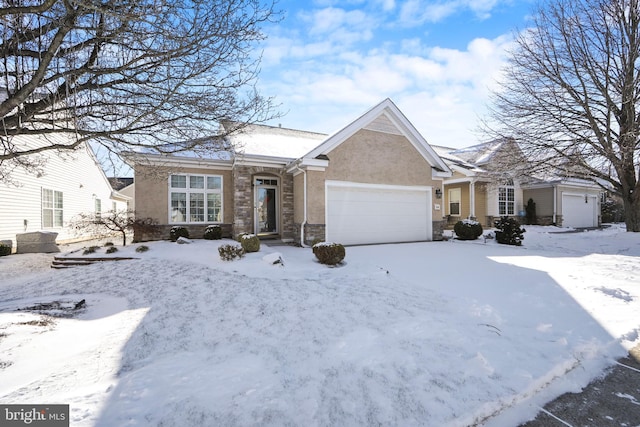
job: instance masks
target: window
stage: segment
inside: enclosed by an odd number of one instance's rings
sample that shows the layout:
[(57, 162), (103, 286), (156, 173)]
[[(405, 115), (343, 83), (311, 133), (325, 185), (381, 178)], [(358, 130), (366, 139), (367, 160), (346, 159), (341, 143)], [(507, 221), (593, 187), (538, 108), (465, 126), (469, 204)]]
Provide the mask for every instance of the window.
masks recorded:
[(101, 217), (102, 208), (101, 207), (101, 199), (97, 199), (96, 197), (95, 202), (95, 211), (96, 219), (100, 219)]
[(63, 192), (46, 189), (42, 189), (42, 228), (63, 227)]
[(170, 195), (169, 199), (170, 205), (170, 223), (189, 223), (222, 222), (222, 177), (213, 175), (172, 175), (170, 178), (169, 187)]
[(461, 201), (461, 188), (455, 188), (453, 189), (449, 189), (449, 215), (458, 216), (460, 215)]
[(511, 215), (515, 215), (515, 191), (514, 187), (513, 180), (508, 180), (503, 186), (499, 187), (498, 200), (498, 210), (500, 216)]

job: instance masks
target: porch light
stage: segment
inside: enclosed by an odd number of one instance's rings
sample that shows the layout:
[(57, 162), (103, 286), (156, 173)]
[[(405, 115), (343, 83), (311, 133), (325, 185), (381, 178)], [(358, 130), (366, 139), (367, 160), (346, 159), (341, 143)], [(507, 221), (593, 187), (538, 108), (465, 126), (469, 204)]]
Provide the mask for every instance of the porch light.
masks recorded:
[(442, 190), (440, 188), (436, 188), (435, 190), (435, 194), (437, 199), (441, 199), (442, 197)]

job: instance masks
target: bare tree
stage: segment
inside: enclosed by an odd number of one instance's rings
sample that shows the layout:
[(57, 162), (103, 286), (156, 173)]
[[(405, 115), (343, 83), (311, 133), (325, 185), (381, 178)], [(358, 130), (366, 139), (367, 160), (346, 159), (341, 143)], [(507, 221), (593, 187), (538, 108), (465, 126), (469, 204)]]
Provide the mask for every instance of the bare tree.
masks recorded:
[(549, 0), (538, 8), (531, 27), (518, 35), (499, 89), (494, 94), (489, 130), (496, 136), (515, 138), (523, 152), (531, 161), (529, 172), (537, 177), (550, 173), (595, 180), (622, 199), (625, 207), (627, 231), (640, 232), (640, 147), (639, 143), (640, 105), (640, 12), (638, 0)]
[(127, 238), (127, 234), (135, 231), (142, 232), (153, 233), (157, 231), (157, 224), (152, 218), (135, 218), (135, 212), (131, 210), (111, 210), (111, 211), (99, 213), (82, 213), (77, 215), (71, 222), (70, 226), (79, 234), (84, 236), (89, 235), (95, 238), (103, 238), (118, 234), (122, 237), (122, 245), (126, 247)]
[[(0, 165), (5, 161), (23, 162), (22, 166), (29, 166), (28, 156), (49, 150), (71, 150), (88, 140), (96, 141), (112, 153), (138, 149), (167, 153), (189, 150), (217, 150), (223, 148), (223, 138), (212, 138), (219, 130), (217, 124), (222, 119), (237, 123), (261, 122), (275, 117), (272, 100), (259, 95), (255, 89), (260, 59), (254, 53), (256, 44), (265, 37), (260, 28), (262, 24), (280, 17), (270, 0), (112, 0), (5, 0), (0, 7), (0, 157)], [(41, 135), (39, 144), (25, 146), (18, 135)], [(61, 133), (72, 134), (77, 137), (62, 143), (60, 138), (41, 138)]]

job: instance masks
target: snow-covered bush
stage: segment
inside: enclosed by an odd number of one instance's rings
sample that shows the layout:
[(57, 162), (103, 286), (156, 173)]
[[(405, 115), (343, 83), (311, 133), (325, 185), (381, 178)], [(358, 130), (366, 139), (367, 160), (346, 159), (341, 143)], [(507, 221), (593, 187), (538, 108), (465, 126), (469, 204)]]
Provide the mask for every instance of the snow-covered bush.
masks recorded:
[(454, 231), (458, 239), (463, 240), (474, 240), (481, 236), (483, 232), (482, 226), (479, 222), (471, 220), (466, 219), (457, 222), (454, 226)]
[(222, 237), (222, 229), (220, 225), (209, 225), (205, 230), (203, 238), (209, 240), (220, 240)]
[(225, 261), (231, 261), (237, 258), (243, 258), (245, 251), (240, 245), (234, 244), (226, 244), (218, 247), (219, 254), (221, 259)]
[(145, 252), (149, 250), (149, 247), (145, 245), (141, 245), (137, 247), (136, 247), (135, 251), (139, 253), (141, 253)]
[(495, 235), (497, 243), (520, 246), (524, 238), (523, 234), (526, 230), (520, 226), (519, 222), (513, 218), (507, 217), (505, 216), (495, 221), (496, 230)]
[(118, 250), (118, 248), (114, 246), (109, 246), (106, 251), (107, 254), (111, 254), (117, 252)]
[(312, 249), (314, 254), (320, 263), (327, 265), (334, 265), (338, 264), (344, 260), (345, 254), (345, 247), (341, 244), (329, 242), (321, 242), (313, 245)]
[(182, 226), (175, 226), (170, 229), (170, 240), (173, 242), (177, 241), (178, 238), (182, 237), (189, 238), (189, 232), (187, 228)]
[(249, 253), (254, 252), (258, 252), (260, 249), (260, 241), (257, 235), (253, 234), (242, 234), (239, 239), (241, 245), (245, 252)]

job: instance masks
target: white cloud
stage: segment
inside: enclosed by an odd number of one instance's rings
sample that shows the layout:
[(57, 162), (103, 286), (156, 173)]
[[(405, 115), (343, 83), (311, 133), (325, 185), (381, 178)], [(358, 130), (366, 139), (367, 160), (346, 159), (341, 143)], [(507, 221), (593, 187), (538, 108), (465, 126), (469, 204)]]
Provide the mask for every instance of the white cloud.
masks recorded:
[[(262, 81), (264, 94), (276, 95), (287, 115), (279, 120), (283, 126), (330, 133), (337, 130), (386, 97), (392, 98), (430, 143), (438, 145), (463, 146), (478, 143), (477, 136), (473, 133), (479, 116), (483, 114), (489, 87), (501, 69), (504, 49), (508, 46), (509, 38), (505, 36), (492, 40), (481, 38), (474, 39), (462, 50), (423, 46), (418, 39), (407, 40), (400, 44), (406, 49), (397, 52), (384, 48), (364, 52), (346, 49), (316, 56), (308, 55), (303, 62), (288, 66), (285, 61), (280, 65), (276, 76)], [(309, 46), (298, 44), (289, 50), (309, 52)]]
[(376, 24), (376, 19), (372, 16), (361, 10), (355, 10), (349, 11), (339, 8), (329, 7), (308, 12), (301, 12), (298, 18), (309, 25), (308, 36), (315, 37), (327, 37), (333, 40), (341, 40), (344, 44), (348, 44), (363, 40), (369, 40), (372, 36), (372, 31)]
[(486, 19), (490, 17), (492, 11), (500, 2), (500, 0), (465, 0), (443, 1), (419, 0), (407, 0), (401, 6), (399, 15), (400, 23), (405, 26), (416, 26), (428, 22), (432, 23), (441, 21), (448, 17), (460, 12), (468, 10), (472, 12), (480, 19)]

